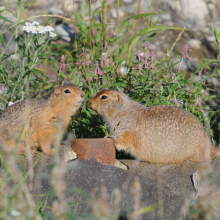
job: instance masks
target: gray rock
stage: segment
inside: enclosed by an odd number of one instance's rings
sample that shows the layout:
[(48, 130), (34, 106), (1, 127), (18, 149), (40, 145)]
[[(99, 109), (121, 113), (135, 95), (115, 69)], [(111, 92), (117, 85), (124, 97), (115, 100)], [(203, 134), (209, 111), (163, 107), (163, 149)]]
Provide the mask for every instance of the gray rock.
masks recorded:
[(49, 7), (49, 11), (48, 9), (49, 14), (56, 15), (63, 15), (64, 14), (63, 10), (60, 9), (56, 7)]
[[(66, 190), (64, 194), (65, 201), (70, 204), (77, 204), (77, 210), (75, 206), (71, 206), (71, 210), (75, 212), (75, 216), (77, 219), (90, 213), (89, 198), (92, 198), (95, 203), (101, 188), (102, 190), (105, 185), (107, 190), (105, 193), (106, 204), (104, 205), (110, 207), (113, 205), (116, 198), (115, 189), (120, 189), (122, 198), (120, 205), (116, 212), (130, 213), (133, 206), (133, 197), (131, 196), (132, 190), (137, 190), (137, 183), (134, 187), (134, 182), (141, 184), (142, 193), (141, 206), (144, 207), (155, 205), (154, 209), (141, 215), (140, 219), (147, 220), (164, 218), (164, 220), (177, 219), (181, 216), (181, 208), (184, 203), (184, 200), (190, 196), (195, 196), (194, 188), (190, 176), (198, 170), (200, 164), (185, 163), (178, 165), (167, 164), (169, 165), (151, 164), (130, 160), (122, 161), (130, 167), (128, 172), (126, 171), (111, 165), (102, 165), (93, 159), (89, 160), (78, 160), (72, 161), (66, 164), (66, 171), (63, 179), (66, 185)], [(36, 202), (42, 201), (42, 197), (38, 194), (49, 194), (47, 204), (49, 207), (56, 198), (53, 193), (50, 181), (51, 166), (49, 166), (50, 162), (44, 154), (41, 160), (37, 165), (34, 170), (33, 188), (32, 193), (40, 196), (35, 196), (34, 198)], [(213, 182), (219, 182), (220, 162), (218, 161), (213, 161), (214, 172), (217, 179)], [(162, 205), (163, 211), (162, 210), (158, 204)], [(96, 195), (94, 198), (94, 191)], [(44, 162), (42, 163), (44, 157)]]
[[(55, 32), (56, 30), (57, 34), (62, 36), (62, 39), (68, 42), (70, 42), (72, 38), (75, 38), (75, 33), (73, 29), (69, 26), (65, 24), (60, 24), (55, 27)], [(76, 34), (78, 38), (78, 36), (80, 35)]]
[[(179, 67), (180, 64), (177, 64), (175, 67), (175, 68), (180, 70), (180, 72), (182, 72), (189, 69), (191, 66), (191, 60), (182, 59), (184, 60), (182, 62), (180, 68)], [(179, 59), (177, 58), (173, 58), (172, 61), (172, 63), (175, 63), (179, 61)]]
[(190, 39), (188, 42), (188, 43), (190, 46), (191, 47), (197, 49), (199, 49), (201, 46), (201, 41), (197, 39)]
[(134, 1), (132, 0), (122, 0), (122, 2), (127, 3), (132, 3)]
[[(168, 1), (164, 0), (163, 2), (167, 4), (171, 9), (174, 13), (172, 15), (172, 19), (177, 22), (181, 24), (184, 19), (185, 16), (186, 26), (188, 28), (190, 28), (194, 30), (198, 30), (206, 26), (206, 17), (208, 14), (208, 8), (204, 0), (192, 0), (194, 1), (188, 0), (182, 1), (183, 4), (181, 6), (179, 0), (174, 0)], [(184, 10), (184, 15), (183, 13)]]
[(215, 42), (215, 36), (210, 36), (206, 37), (206, 40), (209, 42)]
[(216, 10), (217, 6), (216, 1), (214, 5), (214, 3), (208, 3), (207, 6), (209, 11), (209, 15), (214, 19), (217, 19), (218, 15), (218, 11)]

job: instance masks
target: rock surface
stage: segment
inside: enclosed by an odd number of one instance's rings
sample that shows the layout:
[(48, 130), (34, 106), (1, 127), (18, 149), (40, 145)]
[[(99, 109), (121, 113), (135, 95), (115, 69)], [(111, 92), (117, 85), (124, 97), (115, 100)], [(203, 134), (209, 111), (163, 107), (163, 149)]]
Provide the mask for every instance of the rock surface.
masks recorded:
[[(177, 219), (182, 215), (181, 207), (183, 206), (185, 199), (195, 195), (194, 188), (190, 176), (199, 169), (199, 164), (186, 163), (179, 165), (156, 165), (130, 160), (122, 161), (130, 167), (129, 171), (123, 170), (112, 165), (103, 165), (92, 159), (90, 160), (75, 160), (67, 163), (65, 173), (63, 179), (66, 185), (66, 189), (64, 195), (65, 201), (70, 204), (75, 204), (70, 209), (74, 212), (77, 219), (82, 218), (92, 211), (94, 207), (91, 204), (91, 198), (93, 205), (102, 196), (103, 186), (107, 187), (104, 193), (105, 202), (105, 207), (112, 207), (116, 199), (115, 189), (120, 189), (122, 198), (119, 208), (116, 210), (127, 215), (131, 213), (134, 203), (133, 199), (134, 195), (138, 195), (138, 189), (134, 187), (135, 181), (141, 184), (142, 197), (140, 207), (156, 206), (149, 212), (143, 213), (140, 218), (144, 220), (153, 220), (162, 218), (166, 220)], [(47, 193), (48, 195), (47, 207), (51, 205), (55, 198), (50, 181), (51, 169), (49, 157), (43, 155), (41, 159), (34, 169), (34, 175), (32, 193), (36, 195), (40, 194), (44, 196), (35, 196), (35, 201), (40, 202)], [(213, 189), (217, 192), (216, 188), (220, 181), (220, 161), (211, 161), (214, 168)], [(101, 205), (98, 209), (102, 209), (103, 203), (101, 199)]]

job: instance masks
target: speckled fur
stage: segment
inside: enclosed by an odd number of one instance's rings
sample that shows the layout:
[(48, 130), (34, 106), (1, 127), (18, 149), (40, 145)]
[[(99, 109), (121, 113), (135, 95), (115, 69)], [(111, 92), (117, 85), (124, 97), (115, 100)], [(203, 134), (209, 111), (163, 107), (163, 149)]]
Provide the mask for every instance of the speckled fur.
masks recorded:
[[(103, 118), (109, 130), (111, 136), (115, 139), (116, 143), (115, 145), (118, 150), (123, 150), (140, 159), (152, 163), (180, 163), (186, 160), (194, 162), (203, 162), (208, 160), (211, 158), (220, 157), (220, 148), (213, 146), (201, 123), (197, 117), (185, 110), (177, 107), (161, 105), (150, 107), (146, 107), (129, 98), (128, 96), (121, 92), (110, 90), (104, 90), (91, 99), (92, 108), (98, 112)], [(108, 97), (105, 99), (100, 99), (104, 95)]]
[[(10, 106), (1, 114), (0, 119), (0, 135), (8, 145), (10, 147), (14, 146), (23, 127), (25, 128), (22, 134), (21, 139), (18, 145), (18, 150), (19, 154), (25, 154), (25, 147), (29, 145), (27, 145), (27, 136), (30, 140), (29, 147), (42, 150), (46, 154), (52, 154), (50, 147), (54, 144), (59, 144), (52, 142), (56, 139), (54, 138), (58, 133), (61, 137), (66, 130), (70, 122), (72, 117), (78, 109), (84, 99), (85, 94), (80, 90), (78, 86), (69, 85), (71, 86), (64, 86), (57, 89), (51, 95), (48, 100), (42, 99), (29, 99), (18, 102)], [(64, 91), (68, 89), (72, 93), (65, 93)]]

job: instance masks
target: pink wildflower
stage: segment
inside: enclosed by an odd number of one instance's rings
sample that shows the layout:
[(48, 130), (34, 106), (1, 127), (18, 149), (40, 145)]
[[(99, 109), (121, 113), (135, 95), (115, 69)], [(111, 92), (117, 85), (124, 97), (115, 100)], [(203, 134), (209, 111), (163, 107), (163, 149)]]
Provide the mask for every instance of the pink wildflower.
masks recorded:
[(108, 57), (107, 53), (103, 53), (102, 55), (104, 56), (98, 59), (103, 60), (104, 60), (104, 65), (108, 67), (110, 66), (108, 65), (113, 63)]
[(93, 78), (89, 78), (86, 80), (84, 80), (84, 82), (89, 81), (93, 80), (91, 79)]
[(188, 54), (190, 52), (191, 48), (187, 42), (185, 45), (185, 49), (183, 53), (183, 58), (186, 59), (190, 60), (191, 59)]
[(153, 52), (152, 48), (148, 43), (146, 40), (144, 47), (149, 49), (151, 53), (152, 52)]
[(107, 42), (104, 38), (104, 48), (106, 53), (110, 52), (109, 51), (107, 43)]
[(97, 74), (101, 76), (104, 75), (104, 72), (100, 70), (102, 69), (99, 68), (99, 64), (97, 60), (96, 62), (95, 66), (96, 64), (95, 70)]
[(142, 71), (143, 71), (142, 64), (140, 62), (137, 66), (137, 67), (139, 70), (139, 74), (143, 76)]
[(80, 70), (82, 66), (83, 65), (88, 66), (90, 62), (91, 63), (90, 59), (89, 61), (88, 58), (86, 56), (85, 48), (83, 46), (82, 50), (82, 54), (81, 54), (77, 57), (81, 57), (81, 55), (83, 60), (81, 61), (83, 62), (77, 63), (74, 64), (79, 65), (80, 64), (79, 68), (78, 69)]
[[(156, 64), (155, 56), (158, 56), (153, 52), (152, 51), (151, 58), (152, 68), (154, 68), (154, 64)], [(155, 65), (155, 67), (156, 67), (156, 66)]]
[(138, 61), (140, 62), (143, 58), (143, 53), (139, 47), (138, 52)]
[(176, 81), (176, 78), (177, 80), (175, 73), (171, 71), (171, 73)]
[(66, 65), (64, 59), (65, 61), (65, 57), (63, 54), (61, 57), (61, 63), (62, 63), (59, 69), (59, 72), (60, 74), (63, 68), (63, 71), (67, 78), (70, 83), (72, 84), (72, 83), (67, 74), (65, 68)]
[(202, 101), (200, 97), (197, 102), (193, 107), (197, 106), (198, 104), (199, 109), (197, 110), (203, 112), (203, 114), (206, 115), (204, 112), (204, 110), (203, 110), (201, 105), (202, 103)]
[(182, 103), (177, 101), (176, 99), (174, 101), (176, 107), (177, 105), (177, 107), (182, 105)]
[(102, 53), (103, 56), (100, 58), (98, 59), (103, 60), (104, 60), (104, 65), (108, 67), (110, 66), (108, 65), (114, 65), (114, 64), (110, 58), (109, 60), (110, 54), (108, 47), (107, 42), (104, 38), (104, 47), (105, 53)]

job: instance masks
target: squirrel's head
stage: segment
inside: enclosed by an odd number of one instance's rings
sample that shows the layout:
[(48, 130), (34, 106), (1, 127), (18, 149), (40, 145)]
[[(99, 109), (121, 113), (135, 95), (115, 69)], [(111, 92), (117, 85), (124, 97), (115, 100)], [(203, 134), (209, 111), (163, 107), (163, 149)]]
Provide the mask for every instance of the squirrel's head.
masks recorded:
[(103, 90), (94, 96), (90, 101), (92, 108), (97, 111), (97, 112), (103, 116), (109, 113), (109, 111), (113, 112), (120, 108), (123, 102), (123, 96), (124, 94), (120, 92), (112, 90)]
[(60, 107), (65, 109), (67, 110), (69, 109), (75, 113), (75, 112), (80, 106), (84, 100), (85, 94), (78, 86), (72, 85), (65, 85), (67, 86), (63, 86), (56, 89), (52, 95), (51, 98), (55, 104), (57, 103)]

